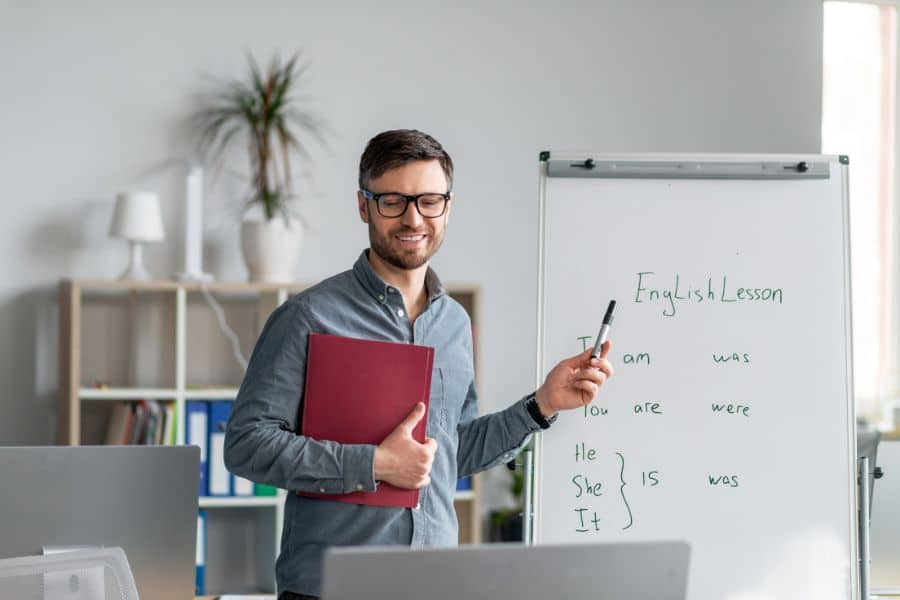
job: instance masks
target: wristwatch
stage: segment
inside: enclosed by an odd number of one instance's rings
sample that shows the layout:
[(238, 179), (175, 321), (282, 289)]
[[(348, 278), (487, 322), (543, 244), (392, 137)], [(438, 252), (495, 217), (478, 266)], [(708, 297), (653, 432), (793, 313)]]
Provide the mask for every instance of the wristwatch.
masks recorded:
[(525, 405), (527, 410), (535, 422), (544, 430), (548, 429), (557, 419), (558, 413), (547, 419), (541, 412), (536, 400), (536, 395), (534, 392), (525, 397)]

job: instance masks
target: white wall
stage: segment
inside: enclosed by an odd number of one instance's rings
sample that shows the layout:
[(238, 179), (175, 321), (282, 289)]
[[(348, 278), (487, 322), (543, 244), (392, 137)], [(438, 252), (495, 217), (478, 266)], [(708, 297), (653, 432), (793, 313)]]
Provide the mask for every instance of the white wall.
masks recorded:
[[(177, 168), (160, 169), (159, 164), (194, 148), (184, 123), (207, 76), (232, 77), (244, 74), (244, 48), (261, 57), (302, 47), (312, 64), (306, 83), (320, 113), (328, 119), (335, 134), (329, 152), (317, 152), (301, 213), (312, 225), (297, 278), (310, 282), (349, 267), (366, 243), (366, 230), (355, 215), (355, 182), (359, 155), (367, 139), (384, 128), (415, 127), (434, 134), (452, 154), (457, 166), (455, 207), (447, 240), (434, 265), (446, 281), (479, 283), (483, 291), (481, 328), (483, 409), (497, 410), (531, 390), (534, 384), (538, 151), (649, 152), (653, 151), (816, 152), (820, 148), (822, 15), (820, 0), (584, 2), (414, 2), (410, 0), (323, 2), (279, 1), (231, 2), (175, 2), (0, 2), (0, 196), (6, 217), (0, 220), (0, 444), (50, 444), (55, 426), (56, 353), (55, 284), (60, 277), (114, 277), (125, 264), (125, 247), (105, 238), (114, 192), (140, 184), (163, 194), (170, 241), (149, 247), (148, 265), (157, 276), (168, 276), (180, 267), (178, 200), (182, 182)], [(237, 246), (237, 188), (221, 180), (207, 200), (208, 265), (221, 280), (245, 278)], [(573, 268), (598, 268), (628, 248), (605, 248), (595, 240), (584, 240), (584, 263)], [(494, 473), (489, 504), (504, 500)], [(243, 169), (243, 157), (236, 154), (232, 166)]]

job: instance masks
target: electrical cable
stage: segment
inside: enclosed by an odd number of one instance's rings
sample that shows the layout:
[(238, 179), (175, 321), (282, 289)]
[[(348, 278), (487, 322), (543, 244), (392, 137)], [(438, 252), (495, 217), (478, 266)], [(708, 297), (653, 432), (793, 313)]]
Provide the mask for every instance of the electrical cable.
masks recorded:
[(246, 371), (248, 363), (241, 350), (240, 345), (240, 341), (237, 335), (228, 325), (225, 318), (224, 312), (219, 304), (208, 290), (206, 281), (199, 281), (201, 290), (206, 300), (216, 317), (219, 326), (222, 331), (230, 340), (234, 357), (243, 370)]

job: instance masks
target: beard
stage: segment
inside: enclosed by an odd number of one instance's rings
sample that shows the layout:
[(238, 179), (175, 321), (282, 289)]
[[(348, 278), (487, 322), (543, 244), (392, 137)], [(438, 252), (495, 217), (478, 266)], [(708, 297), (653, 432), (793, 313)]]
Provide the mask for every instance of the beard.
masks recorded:
[[(370, 247), (382, 260), (397, 268), (405, 270), (413, 270), (421, 267), (427, 263), (441, 246), (443, 239), (443, 233), (425, 232), (404, 228), (390, 232), (386, 236), (379, 233), (371, 221), (369, 227)], [(401, 234), (422, 234), (426, 235), (427, 245), (420, 250), (406, 250), (394, 248), (392, 244), (394, 235)]]

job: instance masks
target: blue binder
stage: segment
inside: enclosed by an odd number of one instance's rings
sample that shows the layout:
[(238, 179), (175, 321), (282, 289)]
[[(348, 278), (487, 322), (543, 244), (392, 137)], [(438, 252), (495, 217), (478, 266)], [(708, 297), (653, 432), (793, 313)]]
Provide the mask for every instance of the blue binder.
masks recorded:
[(207, 538), (206, 533), (206, 521), (207, 517), (205, 509), (198, 512), (197, 529), (196, 554), (195, 563), (196, 572), (195, 579), (195, 596), (205, 595), (205, 574)]
[(209, 475), (208, 446), (209, 409), (207, 402), (191, 400), (185, 403), (186, 418), (185, 423), (185, 434), (186, 444), (200, 447), (200, 475), (199, 496), (209, 496), (208, 479)]
[(210, 496), (234, 496), (234, 483), (233, 476), (226, 470), (224, 458), (224, 443), (226, 426), (231, 412), (233, 403), (229, 401), (214, 401), (209, 403), (209, 479), (208, 490)]

